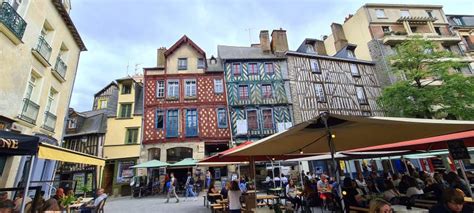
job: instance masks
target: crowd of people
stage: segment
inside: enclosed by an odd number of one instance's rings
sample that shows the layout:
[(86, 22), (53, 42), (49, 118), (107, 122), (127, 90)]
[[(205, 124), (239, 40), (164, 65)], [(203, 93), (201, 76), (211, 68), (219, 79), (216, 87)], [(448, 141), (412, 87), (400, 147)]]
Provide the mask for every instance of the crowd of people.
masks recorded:
[[(62, 211), (67, 209), (67, 205), (64, 201), (66, 197), (72, 198), (67, 200), (74, 203), (82, 198), (75, 198), (73, 190), (69, 190), (65, 193), (63, 188), (57, 188), (55, 195), (51, 196), (49, 199), (45, 199), (44, 196), (45, 192), (41, 191), (39, 195), (34, 198), (37, 200), (33, 201), (30, 197), (23, 198), (23, 192), (19, 192), (14, 200), (9, 199), (8, 193), (4, 191), (0, 192), (0, 213), (16, 213), (21, 211), (22, 200), (25, 199), (25, 212), (43, 212), (58, 211)], [(104, 193), (104, 189), (97, 189), (97, 197), (89, 202), (83, 204), (79, 209), (79, 211), (85, 213), (94, 212), (94, 210), (98, 208), (102, 201), (106, 200), (108, 195)], [(32, 211), (33, 206), (35, 206), (36, 211)]]

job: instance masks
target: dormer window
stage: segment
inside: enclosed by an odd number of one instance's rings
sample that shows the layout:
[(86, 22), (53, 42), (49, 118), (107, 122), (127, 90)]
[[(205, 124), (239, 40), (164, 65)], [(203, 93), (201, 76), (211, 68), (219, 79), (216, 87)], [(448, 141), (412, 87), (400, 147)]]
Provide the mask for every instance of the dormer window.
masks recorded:
[(187, 70), (187, 58), (179, 58), (178, 61), (178, 70)]
[(75, 129), (77, 126), (77, 118), (70, 118), (68, 122), (68, 128), (71, 129)]
[(435, 17), (433, 15), (433, 11), (431, 10), (426, 10), (427, 15), (431, 18)]
[(313, 45), (309, 44), (306, 44), (306, 53), (316, 53), (314, 48)]
[(355, 58), (355, 55), (353, 50), (347, 50), (347, 54), (348, 58)]
[(199, 69), (205, 68), (205, 65), (204, 58), (198, 58), (197, 67)]
[(211, 57), (210, 62), (210, 64), (217, 64), (217, 59), (215, 57)]
[(121, 94), (130, 94), (131, 92), (131, 84), (123, 84), (122, 87)]

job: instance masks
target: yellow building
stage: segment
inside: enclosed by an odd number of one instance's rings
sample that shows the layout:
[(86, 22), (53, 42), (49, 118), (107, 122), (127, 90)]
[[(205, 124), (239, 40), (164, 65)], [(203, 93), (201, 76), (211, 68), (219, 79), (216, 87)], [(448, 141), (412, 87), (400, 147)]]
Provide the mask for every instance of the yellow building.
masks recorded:
[(103, 172), (103, 179), (102, 186), (108, 194), (116, 196), (123, 196), (130, 195), (131, 189), (129, 184), (131, 179), (134, 174), (134, 169), (129, 168), (136, 164), (139, 157), (142, 131), (143, 93), (142, 76), (136, 77), (128, 77), (116, 80), (118, 85), (118, 96), (115, 116), (109, 116), (107, 120), (107, 129), (104, 146), (104, 157), (106, 160), (106, 165)]
[[(462, 53), (458, 46), (461, 38), (458, 34), (450, 30), (448, 21), (441, 5), (390, 4), (368, 3), (357, 10), (355, 14), (348, 16), (342, 25), (334, 23), (331, 26), (332, 34), (326, 38), (324, 42), (326, 49), (328, 55), (334, 55), (340, 50), (348, 44), (354, 44), (358, 47), (353, 52), (354, 57), (359, 59), (368, 60), (376, 62), (377, 77), (383, 87), (395, 82), (398, 78), (389, 72), (388, 56), (394, 54), (394, 46), (411, 38), (409, 36), (419, 36), (425, 39), (433, 41), (439, 44), (439, 48), (451, 51), (462, 56)], [(460, 71), (467, 74), (471, 73), (470, 69)]]
[[(1, 76), (0, 81), (0, 128), (31, 135), (38, 135), (43, 142), (58, 145), (62, 140), (63, 134), (64, 120), (67, 114), (77, 69), (80, 53), (87, 50), (69, 15), (70, 5), (69, 1), (54, 0), (30, 1), (7, 0), (0, 3), (0, 72)], [(0, 156), (0, 188), (14, 186), (21, 179), (22, 171), (30, 159), (26, 157), (10, 157)], [(34, 165), (33, 180), (52, 179), (54, 174), (54, 161), (38, 160)]]

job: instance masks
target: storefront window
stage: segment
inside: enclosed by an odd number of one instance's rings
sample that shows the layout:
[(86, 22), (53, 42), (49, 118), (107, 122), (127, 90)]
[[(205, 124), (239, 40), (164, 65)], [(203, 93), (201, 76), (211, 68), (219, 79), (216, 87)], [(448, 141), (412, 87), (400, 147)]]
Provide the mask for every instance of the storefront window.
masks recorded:
[(118, 161), (117, 178), (117, 183), (129, 183), (134, 174), (133, 170), (134, 169), (130, 167), (135, 165), (135, 161), (120, 161), (119, 163)]
[(171, 148), (167, 150), (167, 162), (177, 162), (182, 160), (186, 158), (192, 158), (193, 156), (193, 152), (192, 148), (180, 147), (174, 147), (176, 148)]

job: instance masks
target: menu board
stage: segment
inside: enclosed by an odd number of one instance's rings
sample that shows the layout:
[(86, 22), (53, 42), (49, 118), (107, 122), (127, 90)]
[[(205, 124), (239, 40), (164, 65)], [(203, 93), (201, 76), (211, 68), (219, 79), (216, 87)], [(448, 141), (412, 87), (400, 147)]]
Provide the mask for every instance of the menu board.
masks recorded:
[(448, 147), (449, 152), (453, 159), (456, 160), (470, 159), (470, 156), (468, 151), (463, 141), (464, 140), (450, 140), (452, 141), (447, 141)]

